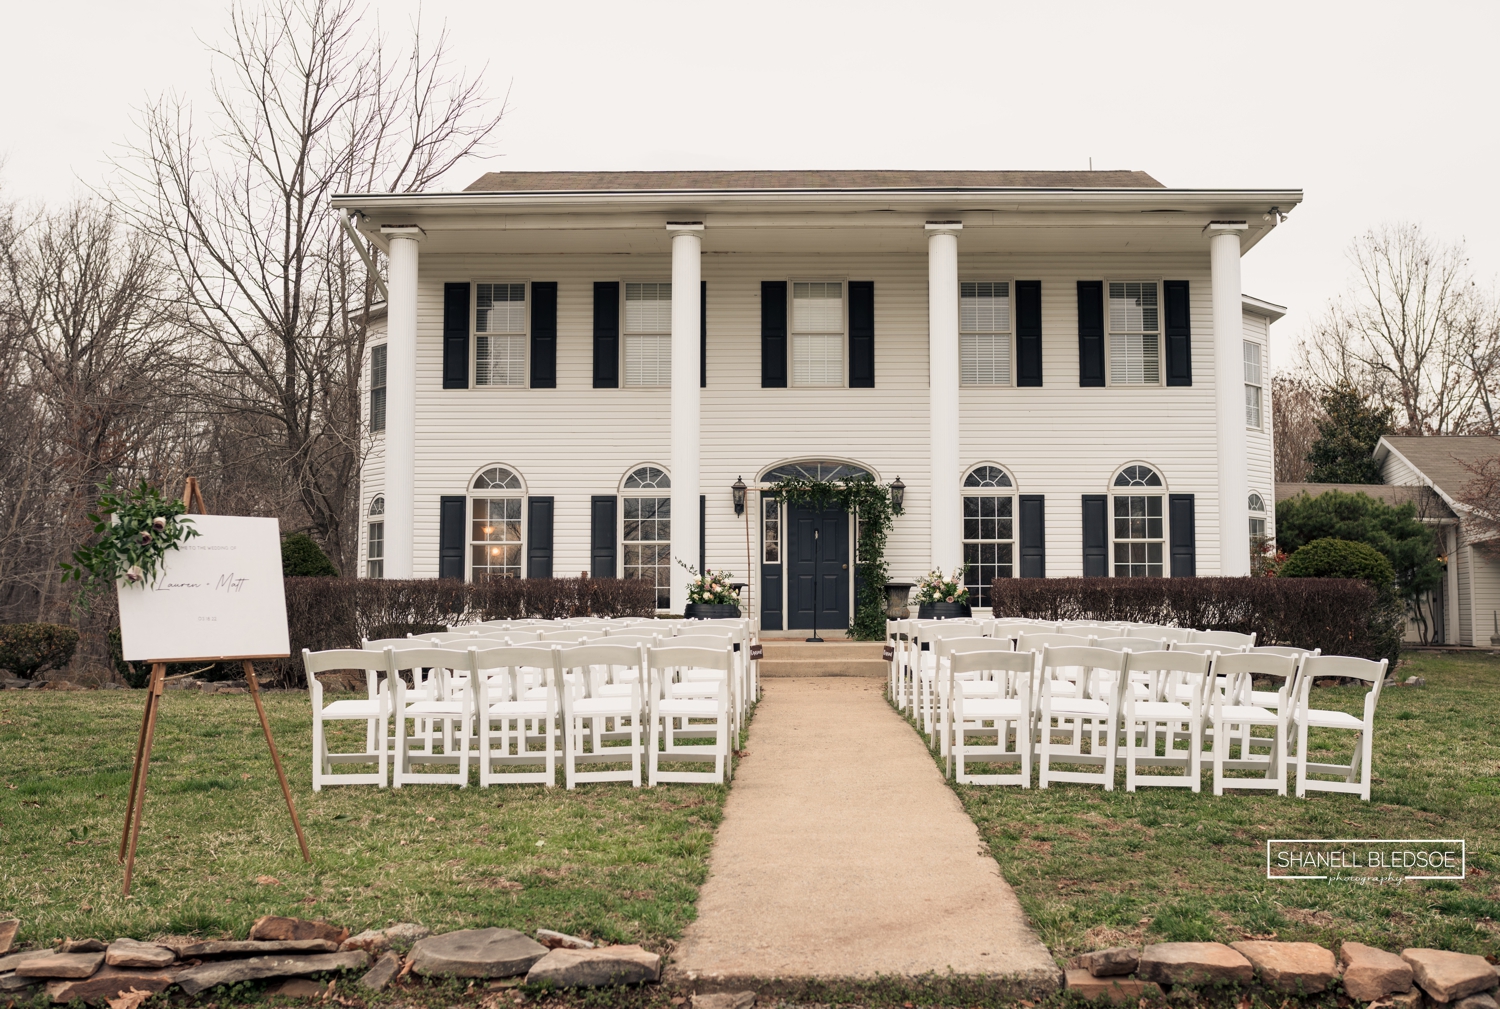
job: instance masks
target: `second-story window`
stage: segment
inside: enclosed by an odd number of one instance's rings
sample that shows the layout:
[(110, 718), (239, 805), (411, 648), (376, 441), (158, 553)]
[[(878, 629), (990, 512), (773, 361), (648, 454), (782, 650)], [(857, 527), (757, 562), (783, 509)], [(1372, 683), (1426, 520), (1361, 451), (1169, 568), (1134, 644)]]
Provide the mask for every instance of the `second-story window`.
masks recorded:
[(475, 384), (479, 386), (503, 386), (524, 387), (526, 383), (526, 283), (478, 283), (476, 288), (475, 333)]
[(961, 383), (970, 386), (1011, 384), (1011, 307), (1009, 281), (971, 281), (960, 283), (960, 333)]
[(1155, 281), (1112, 281), (1108, 283), (1109, 303), (1108, 321), (1109, 335), (1110, 382), (1111, 386), (1160, 385), (1160, 331), (1158, 289)]
[(671, 331), (672, 301), (671, 284), (666, 282), (633, 283), (628, 281), (625, 286), (624, 384), (628, 386), (670, 386), (671, 370)]
[(839, 282), (794, 282), (791, 318), (793, 384), (797, 386), (843, 386), (843, 355), (845, 318), (843, 296), (843, 284)]
[(370, 364), (370, 411), (369, 424), (372, 432), (383, 432), (386, 427), (387, 367), (388, 349), (386, 343), (371, 347)]
[(1259, 429), (1262, 425), (1263, 368), (1260, 344), (1252, 341), (1243, 341), (1246, 426), (1252, 428)]

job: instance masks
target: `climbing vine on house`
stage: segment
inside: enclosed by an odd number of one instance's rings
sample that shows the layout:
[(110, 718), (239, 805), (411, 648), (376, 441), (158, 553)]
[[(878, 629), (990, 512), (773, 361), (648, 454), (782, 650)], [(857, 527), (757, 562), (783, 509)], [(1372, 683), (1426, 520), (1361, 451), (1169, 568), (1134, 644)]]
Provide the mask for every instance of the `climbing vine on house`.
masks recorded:
[(816, 508), (841, 507), (856, 517), (856, 592), (854, 617), (848, 631), (857, 640), (884, 640), (887, 605), (884, 587), (889, 574), (884, 556), (887, 538), (893, 517), (903, 513), (893, 505), (888, 487), (878, 484), (868, 476), (844, 481), (830, 481), (788, 477), (773, 484), (770, 492), (785, 502)]

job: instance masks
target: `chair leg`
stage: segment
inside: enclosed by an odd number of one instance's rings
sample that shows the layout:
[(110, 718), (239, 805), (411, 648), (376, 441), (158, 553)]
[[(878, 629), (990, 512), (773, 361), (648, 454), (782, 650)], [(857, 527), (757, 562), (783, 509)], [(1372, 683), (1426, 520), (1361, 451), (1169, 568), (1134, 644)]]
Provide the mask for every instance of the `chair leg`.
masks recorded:
[(1308, 737), (1308, 728), (1305, 719), (1299, 721), (1297, 739), (1297, 778), (1296, 797), (1305, 798), (1306, 792)]
[(388, 719), (383, 714), (378, 721), (378, 729), (380, 737), (379, 750), (379, 767), (380, 781), (378, 787), (385, 788), (389, 779), (388, 767), (389, 763), (389, 746)]
[(312, 788), (315, 793), (321, 791), (322, 786), (323, 766), (326, 761), (326, 746), (324, 738), (323, 722), (320, 714), (315, 713), (313, 725)]

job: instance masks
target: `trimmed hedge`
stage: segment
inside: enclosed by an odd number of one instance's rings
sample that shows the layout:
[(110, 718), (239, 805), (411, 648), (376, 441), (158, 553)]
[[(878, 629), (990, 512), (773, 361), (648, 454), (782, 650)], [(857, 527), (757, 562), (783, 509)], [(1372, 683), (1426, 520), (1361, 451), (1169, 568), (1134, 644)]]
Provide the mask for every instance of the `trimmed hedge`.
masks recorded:
[(1277, 576), (1283, 578), (1354, 578), (1368, 582), (1379, 588), (1390, 588), (1394, 583), (1394, 569), (1384, 554), (1367, 543), (1329, 537), (1315, 540), (1296, 549), (1279, 569)]
[(38, 673), (65, 667), (72, 660), (81, 636), (77, 630), (69, 626), (43, 623), (18, 623), (0, 626), (0, 668), (21, 679), (33, 680)]
[(1085, 619), (1147, 623), (1256, 634), (1258, 644), (1277, 644), (1320, 649), (1325, 654), (1397, 659), (1403, 615), (1399, 601), (1387, 597), (1365, 582), (1349, 579), (1307, 578), (1094, 578), (1061, 578), (997, 579), (991, 583), (994, 616), (1048, 621)]
[(315, 650), (359, 646), (361, 640), (445, 630), (448, 625), (483, 620), (530, 618), (557, 619), (580, 616), (653, 616), (656, 611), (655, 586), (637, 579), (500, 579), (478, 583), (431, 579), (393, 580), (298, 577), (284, 579), (292, 656), (286, 660), (265, 660), (257, 663), (257, 672), (264, 683), (297, 687), (305, 682), (300, 653), (303, 648)]

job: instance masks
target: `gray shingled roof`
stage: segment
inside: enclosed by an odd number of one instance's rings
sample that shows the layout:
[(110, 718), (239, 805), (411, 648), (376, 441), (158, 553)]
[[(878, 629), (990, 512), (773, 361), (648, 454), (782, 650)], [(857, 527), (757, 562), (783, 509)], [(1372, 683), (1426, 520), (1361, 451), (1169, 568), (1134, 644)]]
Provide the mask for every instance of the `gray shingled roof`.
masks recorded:
[(522, 192), (715, 191), (902, 190), (1005, 189), (1161, 189), (1166, 187), (1143, 171), (1007, 171), (799, 170), (791, 171), (640, 171), (612, 172), (488, 172), (466, 188), (466, 192)]
[(1409, 462), (1449, 498), (1458, 498), (1474, 475), (1464, 464), (1474, 465), (1484, 460), (1500, 457), (1500, 439), (1484, 435), (1472, 436), (1385, 436), (1384, 441)]
[(1444, 501), (1424, 486), (1344, 484), (1290, 483), (1278, 482), (1274, 488), (1277, 503), (1304, 493), (1314, 497), (1329, 491), (1338, 491), (1350, 494), (1363, 494), (1392, 506), (1414, 503), (1418, 505), (1418, 514), (1433, 519), (1453, 519), (1457, 516)]

